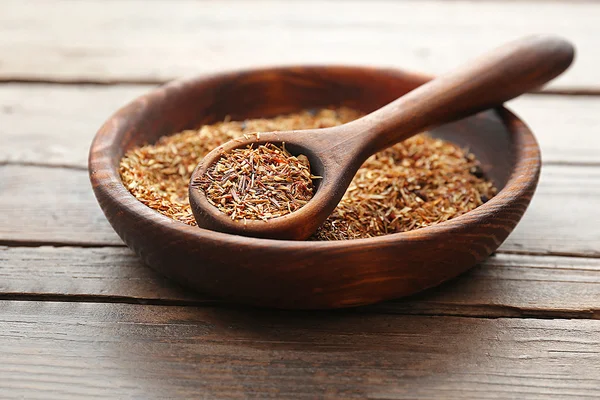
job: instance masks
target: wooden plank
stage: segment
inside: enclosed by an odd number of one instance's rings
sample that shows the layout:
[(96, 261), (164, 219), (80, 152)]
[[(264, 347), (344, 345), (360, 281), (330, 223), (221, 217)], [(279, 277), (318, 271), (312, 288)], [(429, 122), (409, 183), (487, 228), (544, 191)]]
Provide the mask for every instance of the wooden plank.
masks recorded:
[(573, 163), (600, 164), (600, 137), (597, 133), (600, 129), (600, 97), (584, 96), (533, 96), (523, 96), (508, 103), (508, 107), (523, 119), (536, 135), (542, 152), (542, 160), (544, 164)]
[(508, 40), (525, 35), (543, 32), (555, 33), (573, 41), (578, 49), (577, 61), (571, 71), (551, 85), (552, 89), (573, 90), (600, 90), (596, 73), (600, 60), (596, 39), (600, 34), (600, 4), (592, 2), (521, 1), (515, 2), (491, 1), (482, 2), (433, 0), (425, 1), (322, 1), (316, 6), (300, 1), (206, 1), (148, 2), (141, 0), (110, 2), (98, 0), (77, 1), (43, 0), (32, 1), (6, 0), (0, 4), (0, 54), (5, 54), (0, 65), (0, 80), (92, 81), (103, 82), (126, 81), (161, 81), (203, 72), (270, 64), (315, 63), (342, 63), (396, 66), (433, 73), (439, 73)]
[(589, 318), (600, 319), (600, 259), (547, 256), (534, 256), (498, 253), (483, 263), (457, 278), (438, 287), (404, 300), (384, 303), (372, 307), (374, 312), (392, 312), (397, 313), (499, 317), (516, 317), (531, 316), (540, 317)]
[(134, 86), (122, 85), (111, 87), (84, 86), (28, 85), (0, 84), (0, 162), (17, 162), (50, 165), (60, 165), (87, 168), (88, 151), (93, 137), (104, 121), (116, 110), (136, 97), (150, 90), (152, 86)]
[(96, 201), (89, 181), (87, 171), (59, 168), (50, 168), (8, 165), (0, 167), (0, 238), (0, 242), (47, 243), (60, 243), (86, 245), (122, 245), (122, 242), (108, 223)]
[(541, 254), (548, 254), (600, 256), (600, 215), (597, 211), (597, 207), (600, 202), (600, 167), (579, 167), (545, 166), (542, 170), (542, 174), (537, 191), (527, 211), (522, 220), (501, 248), (504, 251), (533, 252)]
[[(122, 244), (102, 214), (93, 196), (88, 180), (87, 172), (79, 170), (30, 166), (0, 165), (0, 242), (23, 243), (101, 245), (118, 245)], [(600, 217), (596, 209), (600, 199), (600, 167), (560, 166), (547, 166), (543, 169), (539, 188), (524, 218), (502, 247), (503, 251), (531, 252), (546, 254), (600, 256)]]
[[(485, 316), (533, 316), (583, 318), (600, 318), (600, 259), (504, 254), (498, 254), (459, 278), (414, 297), (363, 308), (364, 312), (440, 315)], [(221, 303), (216, 299), (190, 292), (163, 278), (146, 266), (129, 250), (124, 248), (24, 247), (0, 247), (0, 298), (61, 298), (82, 301), (169, 304), (193, 304)]]
[(160, 300), (164, 302), (191, 304), (210, 299), (187, 291), (145, 266), (130, 249), (122, 247), (83, 248), (79, 247), (14, 247), (0, 246), (0, 295), (5, 297), (35, 295), (49, 297), (53, 295), (62, 295), (74, 297), (85, 296), (103, 301), (118, 301), (137, 300), (142, 303), (154, 300)]
[(440, 399), (455, 398), (483, 399), (502, 398), (534, 399), (595, 397), (600, 383), (600, 320), (479, 319), (473, 318), (365, 315), (350, 313), (292, 313), (245, 309), (223, 309), (104, 304), (16, 302), (0, 302), (0, 351), (2, 355), (0, 388), (4, 398), (52, 399), (99, 398), (360, 398), (395, 399), (422, 398)]
[[(72, 166), (82, 168), (87, 167), (87, 153), (94, 134), (103, 122), (122, 105), (153, 88), (149, 85), (134, 86), (124, 85), (102, 87), (86, 85), (72, 86), (5, 84), (0, 86), (0, 163), (9, 162)], [(509, 103), (510, 107), (528, 123), (538, 138), (545, 163), (600, 163), (600, 137), (596, 133), (600, 128), (600, 113), (595, 111), (600, 108), (600, 97), (540, 96), (529, 95)]]

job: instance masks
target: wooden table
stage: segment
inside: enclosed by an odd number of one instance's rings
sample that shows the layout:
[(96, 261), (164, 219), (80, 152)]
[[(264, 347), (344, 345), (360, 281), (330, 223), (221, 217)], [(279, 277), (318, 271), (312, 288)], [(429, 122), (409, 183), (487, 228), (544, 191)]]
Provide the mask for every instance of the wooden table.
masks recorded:
[[(344, 2), (274, 1), (205, 2), (179, 1), (1, 1), (0, 7), (0, 398), (78, 399), (83, 398), (409, 398), (600, 398), (600, 74), (600, 2), (570, 1), (399, 1)], [(119, 106), (171, 78), (252, 65), (303, 63), (343, 63), (400, 66), (437, 73), (508, 39), (535, 32), (554, 32), (572, 40), (580, 52), (573, 68), (542, 92), (525, 96), (508, 104), (536, 131), (543, 153), (544, 164), (539, 189), (524, 219), (494, 257), (453, 281), (411, 298), (340, 312), (283, 312), (224, 306), (220, 301), (181, 289), (144, 266), (111, 229), (93, 198), (86, 170), (87, 149), (97, 128)]]

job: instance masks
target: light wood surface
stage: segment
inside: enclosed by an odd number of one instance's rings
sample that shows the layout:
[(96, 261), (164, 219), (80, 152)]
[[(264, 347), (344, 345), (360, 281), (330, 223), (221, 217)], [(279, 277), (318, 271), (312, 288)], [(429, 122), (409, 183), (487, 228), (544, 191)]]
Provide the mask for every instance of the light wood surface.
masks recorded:
[(273, 313), (268, 311), (110, 304), (39, 303), (5, 301), (2, 305), (0, 323), (3, 387), (16, 397), (53, 399), (141, 397), (151, 399), (172, 397), (191, 398), (356, 398), (405, 399), (419, 397), (440, 399), (457, 397), (475, 399), (500, 398), (582, 398), (595, 396), (600, 382), (600, 358), (596, 350), (600, 345), (600, 320), (495, 319), (372, 315), (359, 313)]
[(151, 1), (135, 0), (105, 2), (94, 0), (77, 1), (43, 0), (31, 1), (5, 0), (0, 18), (0, 52), (8, 55), (0, 65), (0, 77), (5, 80), (22, 80), (118, 82), (161, 82), (175, 78), (207, 72), (261, 65), (312, 63), (335, 63), (402, 67), (437, 74), (506, 41), (530, 34), (552, 33), (566, 37), (577, 45), (578, 55), (575, 68), (551, 86), (555, 90), (600, 90), (597, 74), (600, 57), (597, 47), (599, 32), (600, 3), (591, 1), (463, 1), (425, 0), (399, 1), (379, 0), (364, 2), (327, 0), (317, 4), (300, 0), (286, 1)]
[[(132, 398), (373, 398), (384, 399), (445, 398), (574, 399), (598, 397), (600, 370), (600, 222), (597, 210), (600, 199), (600, 97), (599, 67), (600, 3), (589, 1), (423, 1), (323, 2), (292, 2), (130, 1), (6, 1), (0, 2), (0, 160), (0, 397), (9, 399)], [(539, 188), (521, 223), (493, 257), (457, 279), (413, 297), (338, 313), (288, 313), (226, 306), (216, 299), (182, 289), (144, 266), (113, 232), (93, 198), (86, 170), (88, 147), (97, 128), (114, 110), (167, 79), (210, 71), (264, 64), (327, 62), (398, 66), (437, 74), (496, 44), (529, 33), (556, 33), (573, 40), (579, 52), (573, 68), (548, 89), (558, 94), (527, 95), (507, 105), (526, 121), (541, 142), (543, 165)], [(591, 94), (587, 96), (566, 95), (573, 92)]]

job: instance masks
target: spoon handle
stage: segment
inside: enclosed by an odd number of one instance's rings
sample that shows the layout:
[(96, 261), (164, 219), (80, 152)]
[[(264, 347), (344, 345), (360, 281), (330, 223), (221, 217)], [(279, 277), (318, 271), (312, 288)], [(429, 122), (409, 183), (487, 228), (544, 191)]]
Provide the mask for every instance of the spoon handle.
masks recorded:
[(382, 108), (354, 122), (347, 130), (347, 144), (352, 143), (359, 148), (362, 155), (367, 156), (401, 141), (417, 133), (501, 104), (526, 92), (539, 87), (557, 76), (569, 67), (574, 57), (574, 48), (570, 43), (560, 38), (549, 36), (532, 36), (509, 43), (482, 56), (445, 75), (428, 82)]

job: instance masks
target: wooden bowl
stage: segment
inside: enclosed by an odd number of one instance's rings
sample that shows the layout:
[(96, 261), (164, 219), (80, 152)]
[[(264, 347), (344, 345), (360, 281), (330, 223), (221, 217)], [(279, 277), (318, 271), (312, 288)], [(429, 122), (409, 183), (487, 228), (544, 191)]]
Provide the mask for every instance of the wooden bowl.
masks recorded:
[(259, 239), (215, 232), (177, 222), (145, 206), (129, 193), (121, 181), (118, 170), (119, 160), (128, 149), (179, 131), (222, 120), (228, 114), (233, 119), (268, 117), (303, 109), (342, 104), (369, 113), (427, 81), (430, 77), (396, 70), (339, 66), (262, 69), (220, 74), (173, 82), (139, 98), (118, 111), (101, 127), (92, 144), (89, 159), (90, 179), (101, 208), (117, 233), (149, 266), (187, 287), (234, 302), (280, 308), (324, 309), (363, 305), (408, 295), (436, 285), (465, 271), (483, 260), (496, 250), (518, 223), (529, 204), (537, 184), (540, 170), (540, 151), (532, 133), (520, 119), (504, 108), (488, 111), (433, 131), (433, 135), (469, 148), (480, 159), (484, 171), (500, 190), (497, 196), (478, 208), (452, 220), (422, 229), (375, 238), (326, 242)]

